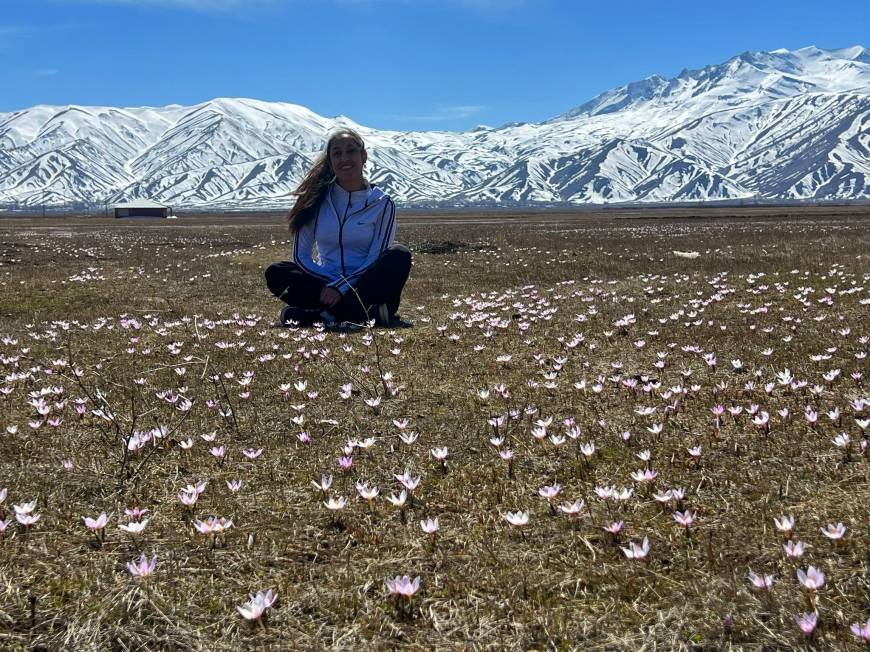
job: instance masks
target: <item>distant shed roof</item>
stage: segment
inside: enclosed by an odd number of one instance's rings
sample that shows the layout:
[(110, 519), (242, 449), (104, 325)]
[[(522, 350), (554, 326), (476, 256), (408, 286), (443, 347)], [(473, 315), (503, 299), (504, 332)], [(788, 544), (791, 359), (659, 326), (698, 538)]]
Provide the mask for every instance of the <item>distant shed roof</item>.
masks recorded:
[(141, 199), (143, 200), (134, 200), (122, 203), (114, 204), (113, 208), (129, 209), (132, 208), (170, 208), (170, 206), (149, 200)]

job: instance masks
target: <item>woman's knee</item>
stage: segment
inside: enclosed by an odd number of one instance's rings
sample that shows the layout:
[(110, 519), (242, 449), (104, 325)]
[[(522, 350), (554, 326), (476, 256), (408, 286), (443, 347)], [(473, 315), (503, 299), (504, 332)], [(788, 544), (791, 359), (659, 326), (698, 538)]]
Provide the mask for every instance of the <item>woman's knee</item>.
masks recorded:
[(276, 283), (281, 271), (281, 263), (273, 263), (264, 270), (264, 275), (267, 287), (271, 290), (275, 287)]
[(409, 249), (405, 246), (401, 244), (394, 244), (385, 252), (396, 265), (410, 270), (412, 259), (412, 255)]
[(296, 267), (292, 262), (286, 261), (281, 261), (269, 265), (264, 271), (264, 275), (267, 287), (275, 296), (280, 296), (290, 283), (293, 273)]

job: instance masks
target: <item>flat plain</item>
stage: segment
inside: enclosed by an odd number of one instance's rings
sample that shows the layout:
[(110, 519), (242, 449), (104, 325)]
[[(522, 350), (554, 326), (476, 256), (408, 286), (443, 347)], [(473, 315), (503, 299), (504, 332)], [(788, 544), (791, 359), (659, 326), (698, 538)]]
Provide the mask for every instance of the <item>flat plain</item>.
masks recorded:
[(289, 255), (290, 239), (280, 215), (182, 215), (178, 220), (0, 219), (0, 643), (3, 649), (545, 649), (860, 649), (870, 637), (870, 485), (868, 353), (870, 349), (870, 209), (800, 207), (755, 209), (415, 214), (402, 217), (398, 236), (415, 254), (401, 313), (415, 328), (347, 333), (276, 327), (279, 304), (264, 288), (263, 268)]

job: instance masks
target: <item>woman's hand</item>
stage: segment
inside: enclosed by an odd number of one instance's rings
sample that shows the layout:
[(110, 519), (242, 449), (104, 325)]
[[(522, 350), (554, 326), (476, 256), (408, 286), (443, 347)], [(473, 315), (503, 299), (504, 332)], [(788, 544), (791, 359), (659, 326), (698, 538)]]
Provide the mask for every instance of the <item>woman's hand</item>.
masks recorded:
[(320, 294), (319, 302), (327, 308), (332, 308), (342, 299), (342, 294), (334, 288), (330, 287), (324, 287)]

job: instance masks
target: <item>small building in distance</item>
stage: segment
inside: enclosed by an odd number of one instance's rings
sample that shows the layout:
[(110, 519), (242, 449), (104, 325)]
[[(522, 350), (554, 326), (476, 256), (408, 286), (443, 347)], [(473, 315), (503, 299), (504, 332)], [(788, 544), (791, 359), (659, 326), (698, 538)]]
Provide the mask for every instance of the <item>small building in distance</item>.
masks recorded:
[(171, 216), (172, 212), (171, 208), (162, 204), (149, 200), (138, 199), (127, 202), (115, 204), (113, 207), (115, 218), (137, 218), (142, 217), (163, 218), (167, 218)]

